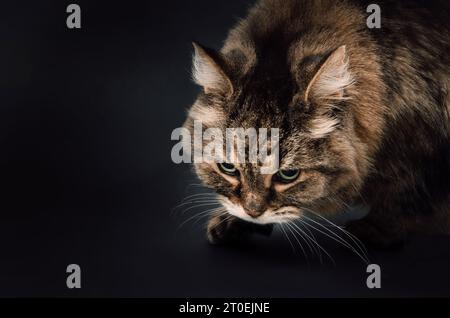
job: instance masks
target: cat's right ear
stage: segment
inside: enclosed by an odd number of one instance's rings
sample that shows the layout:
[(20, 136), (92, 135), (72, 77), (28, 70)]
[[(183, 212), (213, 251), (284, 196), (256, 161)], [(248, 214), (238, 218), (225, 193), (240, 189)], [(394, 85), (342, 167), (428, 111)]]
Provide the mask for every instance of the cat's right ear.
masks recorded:
[(206, 94), (218, 94), (226, 96), (232, 95), (233, 91), (233, 86), (231, 81), (224, 69), (224, 63), (220, 55), (212, 50), (204, 47), (197, 43), (193, 42), (194, 51), (192, 73), (193, 78), (196, 83), (204, 88)]
[(311, 99), (322, 100), (322, 101), (339, 100), (345, 99), (344, 94), (344, 90), (349, 87), (354, 83), (353, 77), (349, 70), (349, 64), (345, 45), (344, 45), (334, 50), (321, 66), (310, 82), (306, 90), (304, 97), (304, 101), (307, 102)]

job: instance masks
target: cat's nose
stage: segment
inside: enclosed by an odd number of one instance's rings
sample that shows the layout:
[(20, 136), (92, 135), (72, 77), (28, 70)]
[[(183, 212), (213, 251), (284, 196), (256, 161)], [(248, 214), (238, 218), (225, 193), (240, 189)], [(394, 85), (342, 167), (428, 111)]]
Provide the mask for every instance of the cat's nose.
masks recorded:
[(265, 203), (263, 199), (258, 197), (255, 195), (250, 194), (246, 196), (246, 200), (243, 205), (243, 207), (246, 213), (247, 214), (253, 218), (257, 218), (263, 214), (266, 208)]
[(249, 192), (244, 195), (242, 199), (243, 199), (242, 206), (247, 214), (253, 218), (255, 218), (255, 219), (263, 214), (266, 209), (266, 202), (263, 196), (259, 195), (253, 192)]

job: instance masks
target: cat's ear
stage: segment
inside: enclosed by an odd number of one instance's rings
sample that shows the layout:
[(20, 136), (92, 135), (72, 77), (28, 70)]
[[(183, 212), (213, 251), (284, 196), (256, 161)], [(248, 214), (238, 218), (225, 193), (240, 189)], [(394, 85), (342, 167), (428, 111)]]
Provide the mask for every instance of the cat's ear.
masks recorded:
[(318, 101), (329, 100), (340, 100), (344, 99), (344, 90), (353, 84), (353, 77), (349, 70), (348, 58), (346, 51), (346, 46), (344, 45), (332, 52), (322, 65), (309, 83), (305, 92), (304, 101), (308, 102), (313, 99)]
[(226, 74), (224, 68), (224, 63), (220, 55), (212, 50), (204, 47), (197, 43), (193, 42), (194, 49), (193, 64), (192, 72), (194, 81), (204, 89), (205, 93), (215, 93), (228, 96), (233, 93), (233, 86), (231, 80)]

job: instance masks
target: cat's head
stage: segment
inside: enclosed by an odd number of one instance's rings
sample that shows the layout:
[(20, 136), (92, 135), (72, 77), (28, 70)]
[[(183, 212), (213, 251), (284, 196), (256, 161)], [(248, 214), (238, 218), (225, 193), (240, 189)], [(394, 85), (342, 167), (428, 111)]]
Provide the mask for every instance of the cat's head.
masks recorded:
[(196, 172), (204, 184), (216, 191), (227, 212), (247, 221), (263, 224), (285, 222), (302, 217), (305, 212), (327, 214), (340, 211), (357, 196), (369, 165), (364, 144), (358, 136), (358, 128), (352, 113), (353, 98), (352, 93), (356, 79), (351, 71), (348, 51), (344, 45), (319, 54), (296, 57), (276, 56), (266, 61), (256, 61), (256, 57), (244, 52), (233, 51), (223, 54), (195, 44), (193, 78), (203, 89), (189, 113), (185, 126), (192, 130), (194, 121), (202, 121), (203, 129), (217, 128), (224, 132), (228, 128), (279, 128), (279, 169), (268, 174), (261, 173), (261, 164), (230, 162), (207, 162), (195, 164)]

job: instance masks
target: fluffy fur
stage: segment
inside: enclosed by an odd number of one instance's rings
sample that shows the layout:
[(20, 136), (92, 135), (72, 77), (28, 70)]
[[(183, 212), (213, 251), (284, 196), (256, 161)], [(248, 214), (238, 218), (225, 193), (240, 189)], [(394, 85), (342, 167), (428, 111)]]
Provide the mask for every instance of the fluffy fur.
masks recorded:
[[(223, 242), (248, 228), (239, 223), (239, 218), (256, 223), (283, 223), (301, 217), (308, 211), (326, 216), (338, 213), (347, 205), (363, 204), (371, 211), (366, 218), (349, 224), (348, 228), (364, 240), (384, 245), (404, 240), (412, 231), (450, 234), (450, 54), (449, 5), (447, 1), (438, 2), (428, 8), (388, 1), (379, 3), (382, 9), (382, 28), (370, 30), (366, 25), (366, 4), (352, 1), (318, 0), (264, 0), (257, 3), (245, 18), (232, 29), (220, 53), (195, 44), (194, 79), (204, 88), (184, 125), (191, 129), (194, 118), (207, 118), (210, 112), (216, 127), (251, 127), (280, 128), (280, 169), (300, 169), (301, 177), (289, 184), (280, 184), (271, 176), (261, 175), (257, 166), (249, 164), (237, 165), (240, 174), (232, 181), (212, 164), (203, 163), (195, 166), (197, 174), (206, 185), (214, 189), (232, 217), (213, 216), (208, 227), (208, 236), (211, 242)], [(252, 217), (244, 211), (258, 211)]]

